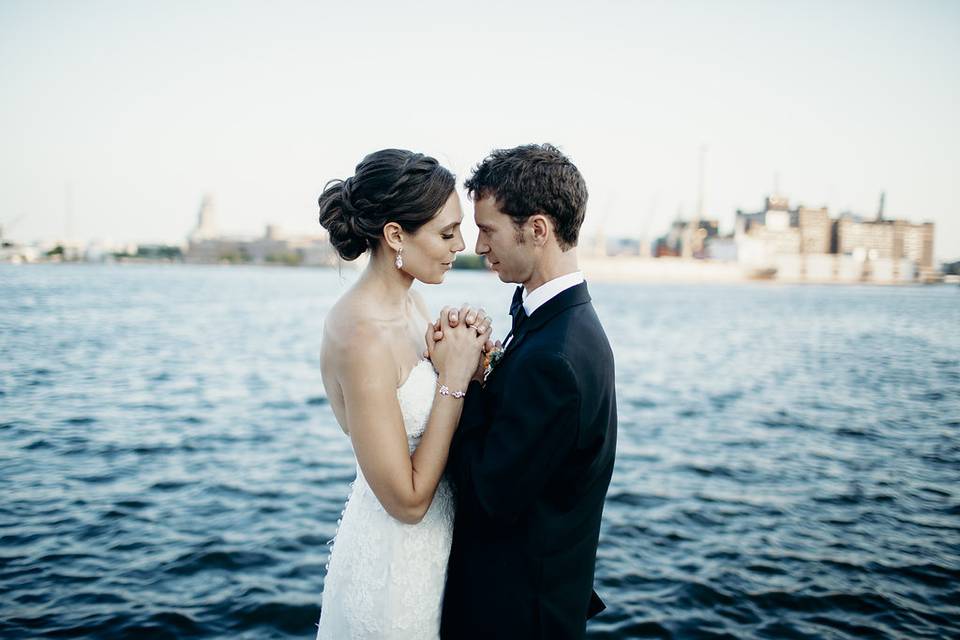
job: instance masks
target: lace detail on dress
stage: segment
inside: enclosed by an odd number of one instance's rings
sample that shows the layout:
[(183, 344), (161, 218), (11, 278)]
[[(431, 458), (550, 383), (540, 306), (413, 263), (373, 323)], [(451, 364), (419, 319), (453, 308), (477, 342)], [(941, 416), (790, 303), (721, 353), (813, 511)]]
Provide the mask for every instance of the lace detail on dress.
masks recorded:
[[(332, 544), (322, 598), (322, 608), (317, 638), (334, 640), (384, 638), (394, 640), (438, 638), (443, 591), (452, 534), (454, 503), (452, 490), (445, 479), (441, 480), (432, 503), (423, 519), (415, 525), (404, 524), (387, 513), (369, 487), (359, 467)], [(425, 430), (435, 394), (436, 375), (429, 361), (421, 360), (397, 392), (410, 452), (415, 451)]]

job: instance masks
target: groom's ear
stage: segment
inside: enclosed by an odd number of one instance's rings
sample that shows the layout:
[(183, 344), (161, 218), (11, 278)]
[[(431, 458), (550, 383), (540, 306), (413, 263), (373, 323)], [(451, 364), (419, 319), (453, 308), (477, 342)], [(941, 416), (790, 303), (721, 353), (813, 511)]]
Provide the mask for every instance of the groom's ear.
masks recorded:
[(535, 213), (528, 220), (531, 230), (534, 246), (540, 247), (545, 245), (552, 232), (552, 224), (547, 216), (541, 213)]
[(402, 228), (397, 222), (389, 222), (384, 227), (382, 232), (384, 240), (389, 248), (394, 251), (399, 250), (403, 243)]

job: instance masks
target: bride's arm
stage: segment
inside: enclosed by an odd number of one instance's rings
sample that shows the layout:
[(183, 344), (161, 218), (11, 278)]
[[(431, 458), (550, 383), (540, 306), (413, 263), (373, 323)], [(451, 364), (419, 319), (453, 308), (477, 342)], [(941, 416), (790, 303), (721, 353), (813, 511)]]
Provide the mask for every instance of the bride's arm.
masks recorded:
[[(339, 379), (344, 398), (347, 425), (360, 468), (370, 487), (387, 512), (396, 519), (413, 525), (422, 519), (431, 503), (446, 464), (450, 444), (462, 411), (463, 400), (436, 394), (425, 432), (414, 454), (409, 454), (402, 414), (397, 397), (397, 375), (394, 367), (384, 355), (391, 352), (382, 332), (369, 328), (355, 327), (349, 341), (350, 349), (344, 355)], [(469, 377), (451, 365), (448, 380), (442, 372), (439, 382), (455, 389), (466, 389)]]

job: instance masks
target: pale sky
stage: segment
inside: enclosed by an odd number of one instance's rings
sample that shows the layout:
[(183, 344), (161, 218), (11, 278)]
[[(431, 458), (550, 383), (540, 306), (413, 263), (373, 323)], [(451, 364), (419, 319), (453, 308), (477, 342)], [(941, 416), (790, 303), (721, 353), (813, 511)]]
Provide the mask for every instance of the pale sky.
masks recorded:
[[(402, 147), (433, 154), (462, 180), (491, 148), (550, 141), (567, 152), (585, 175), (591, 195), (584, 233), (651, 238), (662, 233), (679, 212), (689, 215), (696, 207), (698, 150), (707, 145), (705, 213), (730, 228), (736, 208), (757, 211), (779, 175), (780, 192), (798, 203), (873, 216), (882, 190), (886, 191), (887, 216), (936, 222), (936, 256), (960, 260), (960, 1), (855, 2), (519, 2), (311, 2), (56, 2), (0, 1), (0, 224), (18, 241), (61, 238), (181, 242), (192, 227), (203, 193), (213, 194), (219, 225), (224, 232), (257, 234), (270, 222), (291, 233), (316, 231), (316, 198), (327, 179), (350, 175), (362, 155), (382, 147)], [(466, 200), (465, 236), (475, 237)]]

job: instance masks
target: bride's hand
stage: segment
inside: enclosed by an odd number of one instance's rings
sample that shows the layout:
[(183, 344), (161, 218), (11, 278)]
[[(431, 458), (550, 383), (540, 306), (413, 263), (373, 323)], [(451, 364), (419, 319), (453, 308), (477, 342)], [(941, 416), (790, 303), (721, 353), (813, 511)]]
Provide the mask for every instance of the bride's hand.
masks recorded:
[(458, 326), (462, 323), (469, 327), (474, 327), (478, 334), (484, 333), (488, 327), (492, 327), (492, 321), (483, 308), (474, 309), (465, 302), (459, 310), (455, 308), (449, 309), (445, 308), (441, 314), (441, 318), (434, 323), (434, 341), (442, 340), (443, 334), (441, 323), (445, 315), (449, 325), (454, 328)]
[(482, 352), (490, 338), (491, 330), (489, 322), (482, 323), (482, 332), (478, 333), (477, 329), (481, 326), (474, 327), (463, 325), (452, 327), (450, 323), (451, 319), (450, 310), (446, 307), (440, 317), (440, 329), (443, 333), (443, 340), (435, 340), (436, 325), (427, 324), (425, 337), (428, 355), (440, 375), (440, 381), (453, 389), (464, 390), (476, 373)]

